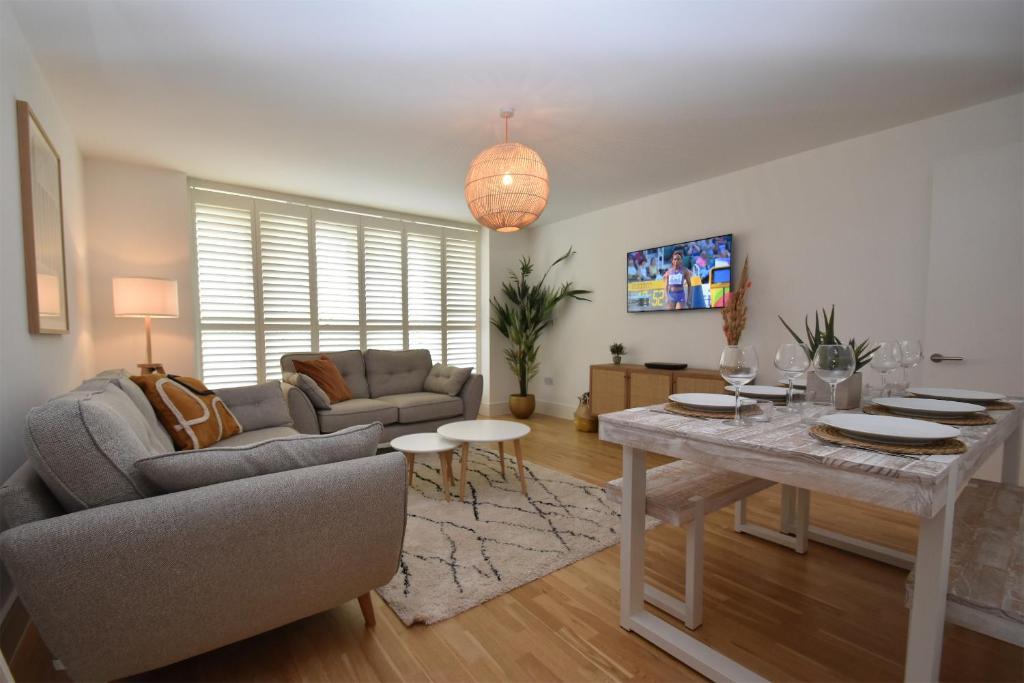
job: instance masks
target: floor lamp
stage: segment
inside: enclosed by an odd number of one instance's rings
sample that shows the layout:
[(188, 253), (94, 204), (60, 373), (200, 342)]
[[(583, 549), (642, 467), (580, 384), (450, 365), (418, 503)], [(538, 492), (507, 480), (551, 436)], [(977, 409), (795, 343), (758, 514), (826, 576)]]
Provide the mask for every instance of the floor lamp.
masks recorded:
[(152, 344), (151, 340), (152, 318), (177, 318), (179, 314), (177, 286), (177, 280), (150, 278), (133, 278), (113, 278), (113, 308), (115, 317), (144, 318), (146, 335), (146, 362), (137, 364), (142, 374), (157, 373), (165, 374), (163, 363), (154, 363), (152, 357)]

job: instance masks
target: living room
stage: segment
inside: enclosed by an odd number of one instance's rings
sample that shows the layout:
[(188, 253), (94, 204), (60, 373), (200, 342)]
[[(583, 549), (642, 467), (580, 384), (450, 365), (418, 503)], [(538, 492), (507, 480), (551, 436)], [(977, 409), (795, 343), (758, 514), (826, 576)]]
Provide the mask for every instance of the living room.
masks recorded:
[[(691, 680), (1020, 680), (1023, 676), (1021, 420), (1024, 385), (1024, 94), (1024, 4), (1019, 0), (925, 2), (351, 2), (1, 2), (2, 156), (0, 490), (0, 648), (10, 680), (177, 679)], [(180, 392), (216, 421), (190, 422), (166, 393)], [(85, 481), (91, 452), (110, 477)]]

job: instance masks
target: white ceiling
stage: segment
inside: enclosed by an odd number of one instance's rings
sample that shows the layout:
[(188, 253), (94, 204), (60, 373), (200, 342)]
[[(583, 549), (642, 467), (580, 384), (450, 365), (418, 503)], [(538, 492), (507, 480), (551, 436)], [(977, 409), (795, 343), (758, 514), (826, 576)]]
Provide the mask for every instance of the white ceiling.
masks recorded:
[(85, 152), (175, 168), (200, 177), (451, 219), (471, 220), (461, 193), (466, 166), (475, 153), (500, 139), (499, 107), (514, 105), (513, 138), (534, 147), (546, 161), (553, 182), (551, 199), (542, 224), (797, 152), (1006, 95), (1022, 89), (1024, 2), (1010, 1), (608, 2), (210, 2), (17, 2), (16, 15)]

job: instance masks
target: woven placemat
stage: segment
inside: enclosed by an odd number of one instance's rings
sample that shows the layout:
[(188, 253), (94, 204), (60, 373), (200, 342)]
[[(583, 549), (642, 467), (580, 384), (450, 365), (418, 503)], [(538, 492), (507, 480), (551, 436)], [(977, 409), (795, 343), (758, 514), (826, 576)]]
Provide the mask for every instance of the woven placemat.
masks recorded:
[(990, 403), (984, 404), (986, 410), (994, 410), (1001, 411), (1014, 410), (1015, 408), (1014, 404), (1004, 401), (997, 401)]
[(886, 407), (877, 405), (865, 405), (862, 410), (865, 414), (900, 417), (912, 419), (917, 419), (954, 426), (981, 426), (994, 424), (996, 420), (984, 412), (963, 416), (941, 416), (909, 415), (897, 413)]
[[(670, 402), (664, 405), (666, 410), (675, 414), (689, 417), (717, 419), (734, 419), (735, 415), (735, 410), (725, 411), (715, 411), (692, 408), (673, 402)], [(741, 407), (740, 416), (746, 416), (759, 413), (759, 408), (753, 405)]]
[(832, 427), (819, 424), (810, 428), (811, 435), (823, 441), (838, 445), (865, 448), (872, 450), (895, 455), (918, 456), (956, 454), (964, 453), (967, 449), (966, 445), (958, 439), (946, 439), (925, 445), (891, 444), (859, 439), (848, 435)]

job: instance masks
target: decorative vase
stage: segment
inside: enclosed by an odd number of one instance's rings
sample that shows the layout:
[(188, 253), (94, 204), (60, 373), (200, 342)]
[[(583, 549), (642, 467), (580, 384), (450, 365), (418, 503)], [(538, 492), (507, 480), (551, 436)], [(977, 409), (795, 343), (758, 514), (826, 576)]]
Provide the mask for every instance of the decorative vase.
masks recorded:
[(574, 415), (574, 421), (576, 429), (581, 432), (596, 432), (598, 428), (598, 423), (597, 418), (593, 416), (588, 394), (585, 394), (579, 398), (579, 405)]
[[(836, 394), (836, 410), (851, 410), (859, 408), (861, 404), (863, 377), (860, 372), (856, 372), (850, 377), (837, 385)], [(807, 402), (830, 402), (830, 389), (828, 384), (817, 377), (818, 376), (812, 371), (807, 374), (806, 398)]]
[(613, 363), (617, 365), (621, 364), (622, 356), (620, 355), (613, 355)]
[(535, 409), (535, 396), (531, 394), (511, 394), (508, 400), (509, 409), (513, 416), (519, 419), (527, 419), (532, 415)]

